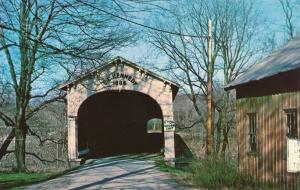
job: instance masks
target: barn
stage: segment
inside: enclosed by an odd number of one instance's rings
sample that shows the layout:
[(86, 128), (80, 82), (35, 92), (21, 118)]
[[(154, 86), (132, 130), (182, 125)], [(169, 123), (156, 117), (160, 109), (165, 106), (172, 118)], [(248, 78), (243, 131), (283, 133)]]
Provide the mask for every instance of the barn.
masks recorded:
[[(240, 76), (226, 87), (225, 90), (236, 89), (236, 100), (237, 114), (236, 112), (239, 156), (239, 169), (244, 172), (256, 178), (263, 183), (269, 183), (281, 185), (285, 189), (295, 189), (297, 186), (297, 172), (288, 172), (287, 163), (288, 158), (287, 147), (287, 143), (288, 139), (298, 139), (300, 135), (299, 122), (300, 114), (300, 37), (296, 37), (288, 42), (285, 46), (277, 50), (253, 66), (246, 72)], [(297, 163), (300, 159), (298, 158)]]

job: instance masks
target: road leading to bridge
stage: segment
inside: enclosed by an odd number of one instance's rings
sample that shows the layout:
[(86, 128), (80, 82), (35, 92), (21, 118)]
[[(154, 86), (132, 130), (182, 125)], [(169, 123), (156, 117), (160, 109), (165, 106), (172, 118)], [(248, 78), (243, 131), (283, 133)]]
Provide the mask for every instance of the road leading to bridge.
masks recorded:
[(169, 174), (159, 171), (155, 166), (153, 159), (152, 158), (158, 155), (127, 155), (123, 156), (120, 156), (105, 158), (94, 160), (86, 164), (82, 167), (76, 170), (70, 172), (60, 177), (35, 185), (29, 186), (24, 189), (57, 189), (55, 190), (64, 189), (80, 190), (83, 189), (139, 189), (152, 190), (156, 189), (163, 190), (190, 189), (179, 185), (175, 180), (171, 178)]

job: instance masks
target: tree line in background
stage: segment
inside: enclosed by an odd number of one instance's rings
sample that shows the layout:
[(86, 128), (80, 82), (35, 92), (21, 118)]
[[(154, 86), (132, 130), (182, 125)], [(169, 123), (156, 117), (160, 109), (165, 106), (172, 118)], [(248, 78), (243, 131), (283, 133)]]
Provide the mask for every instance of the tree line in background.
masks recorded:
[[(202, 108), (197, 100), (199, 96), (208, 94), (207, 80), (210, 75), (213, 80), (213, 95), (212, 99), (213, 113), (213, 119), (212, 144), (213, 150), (208, 150), (224, 156), (228, 145), (228, 135), (235, 122), (234, 97), (230, 92), (224, 92), (223, 88), (242, 73), (262, 55), (262, 49), (273, 50), (278, 44), (275, 34), (263, 41), (261, 37), (264, 22), (254, 1), (218, 0), (189, 1), (185, 0), (159, 0), (155, 1), (117, 0), (107, 1), (55, 0), (48, 1), (26, 0), (6, 0), (0, 2), (0, 118), (3, 125), (11, 127), (11, 131), (0, 148), (0, 159), (7, 154), (12, 152), (7, 150), (10, 143), (15, 139), (15, 153), (17, 170), (21, 172), (26, 170), (25, 158), (26, 154), (26, 137), (28, 133), (35, 134), (39, 138), (38, 133), (33, 133), (31, 123), (34, 117), (49, 104), (57, 101), (65, 102), (65, 94), (57, 89), (58, 85), (79, 75), (87, 70), (99, 65), (110, 57), (111, 52), (136, 43), (140, 37), (145, 37), (161, 55), (166, 56), (170, 61), (162, 69), (180, 83), (182, 92), (188, 94), (197, 116), (196, 120), (185, 124), (184, 128), (199, 127), (205, 127), (207, 113)], [(296, 2), (288, 0), (278, 0), (285, 17), (284, 23), (286, 39), (293, 38), (297, 32), (297, 26), (295, 20), (295, 7), (300, 5)], [(151, 14), (154, 10), (165, 18), (156, 21), (157, 27), (164, 30), (142, 30), (128, 21), (146, 13)], [(212, 67), (210, 68), (208, 62), (207, 39), (200, 36), (208, 36), (207, 25), (208, 18), (212, 20)]]

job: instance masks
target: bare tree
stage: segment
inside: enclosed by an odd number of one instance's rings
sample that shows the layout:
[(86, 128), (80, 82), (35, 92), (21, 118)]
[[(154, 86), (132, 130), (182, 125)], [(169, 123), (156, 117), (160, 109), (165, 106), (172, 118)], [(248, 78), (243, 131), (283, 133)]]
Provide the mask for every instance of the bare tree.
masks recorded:
[[(224, 5), (223, 9), (225, 12), (220, 17), (220, 32), (221, 34), (218, 42), (216, 42), (220, 48), (221, 69), (224, 77), (224, 86), (226, 86), (236, 78), (240, 74), (244, 72), (251, 64), (255, 63), (255, 59), (259, 52), (258, 38), (256, 37), (258, 33), (260, 24), (259, 21), (258, 12), (254, 9), (254, 5), (248, 1), (239, 1), (238, 4), (233, 5), (228, 3)], [(222, 123), (223, 136), (222, 151), (224, 155), (228, 144), (228, 135), (230, 128), (232, 128), (235, 115), (234, 113), (233, 96), (231, 96), (229, 92), (225, 92), (222, 105), (222, 114), (220, 114), (224, 120)], [(221, 130), (218, 126), (216, 130)]]
[[(10, 81), (14, 94), (14, 108), (12, 112), (6, 112), (0, 109), (0, 118), (12, 128), (15, 138), (15, 153), (18, 171), (23, 171), (26, 169), (25, 162), (25, 154), (26, 150), (25, 143), (26, 137), (28, 130), (28, 120), (49, 103), (65, 99), (65, 94), (57, 90), (57, 86), (65, 72), (71, 74), (74, 70), (78, 69), (78, 65), (85, 65), (89, 68), (93, 65), (100, 64), (101, 60), (107, 56), (111, 50), (121, 47), (131, 42), (134, 38), (136, 32), (128, 25), (114, 15), (127, 13), (124, 8), (126, 1), (117, 0), (109, 2), (105, 1), (55, 0), (48, 1), (26, 0), (15, 1), (13, 0), (0, 0), (0, 51), (5, 59), (0, 66), (5, 67), (9, 75)], [(128, 1), (127, 8), (132, 6), (135, 1)], [(108, 10), (114, 14), (108, 14), (104, 10)]]
[[(209, 65), (207, 48), (209, 44), (207, 43), (208, 35), (208, 20), (212, 17), (214, 27), (216, 20), (210, 13), (210, 9), (207, 2), (202, 1), (201, 3), (192, 2), (190, 7), (185, 7), (188, 9), (183, 12), (190, 12), (186, 15), (178, 15), (174, 10), (175, 20), (171, 25), (176, 25), (175, 31), (181, 35), (177, 36), (163, 33), (151, 33), (151, 43), (169, 57), (171, 63), (167, 66), (168, 69), (176, 80), (181, 82), (182, 88), (191, 100), (200, 121), (204, 114), (201, 110), (201, 108), (197, 101), (199, 95), (204, 94), (207, 98), (207, 102), (209, 105), (209, 96), (207, 95), (212, 93), (209, 86), (212, 86), (212, 80), (210, 85), (208, 85), (208, 81), (213, 78), (215, 69), (216, 58), (219, 51), (218, 47), (214, 45), (211, 60), (211, 65)], [(207, 129), (207, 154), (210, 155), (212, 146), (210, 133)], [(216, 41), (217, 34), (212, 36), (214, 41)], [(209, 118), (206, 119), (209, 123)], [(196, 121), (198, 125), (200, 124)]]
[(288, 39), (290, 39), (294, 38), (296, 31), (296, 26), (293, 20), (294, 20), (295, 15), (294, 14), (294, 9), (296, 5), (293, 1), (289, 0), (278, 0), (281, 6), (282, 10), (284, 14), (285, 22), (285, 31), (286, 29)]
[[(9, 82), (7, 79), (6, 74), (4, 69), (0, 67), (0, 109), (6, 112), (9, 112), (12, 106), (12, 100), (14, 96), (13, 95), (13, 91), (10, 85), (9, 86)], [(5, 154), (5, 152), (11, 141), (13, 140), (14, 136), (14, 130), (12, 130), (8, 136), (7, 136), (3, 142), (2, 146), (0, 148), (0, 161)], [(0, 127), (3, 126), (10, 126), (13, 124), (8, 121), (8, 122), (5, 120), (0, 120)], [(5, 115), (0, 116), (3, 117), (5, 117)]]
[[(185, 93), (190, 95), (191, 100), (200, 120), (204, 113), (201, 110), (196, 100), (199, 94), (207, 95), (208, 91), (207, 76), (211, 75), (214, 79), (217, 73), (224, 77), (224, 86), (230, 82), (243, 72), (256, 53), (256, 47), (252, 45), (256, 32), (256, 25), (255, 20), (257, 15), (251, 2), (246, 1), (224, 0), (216, 0), (208, 1), (195, 1), (183, 2), (183, 6), (177, 6), (177, 10), (174, 11), (175, 18), (172, 22), (173, 30), (181, 34), (178, 36), (162, 33), (151, 33), (151, 41), (154, 46), (164, 54), (169, 57), (170, 61), (167, 68), (174, 78), (181, 82), (182, 88)], [(221, 134), (223, 134), (223, 149), (225, 152), (228, 142), (228, 134), (230, 127), (231, 116), (225, 113), (230, 111), (227, 105), (223, 106), (224, 102), (231, 101), (227, 97), (229, 94), (218, 99), (213, 95), (213, 108), (219, 110), (219, 121), (215, 124), (217, 136), (220, 140), (216, 142), (218, 151), (221, 143)], [(213, 41), (212, 62), (212, 67), (210, 71), (208, 63), (207, 38), (201, 38), (208, 35), (208, 30), (207, 19), (212, 18), (212, 37)]]
[[(280, 23), (273, 23), (272, 24), (273, 18), (270, 18), (272, 22), (268, 21), (266, 23), (267, 25), (265, 30), (267, 31), (262, 40), (264, 43), (262, 49), (262, 56), (264, 56), (277, 48), (278, 48), (289, 40), (293, 38), (297, 35), (299, 26), (296, 20), (299, 18), (299, 14), (297, 10), (298, 9), (300, 5), (300, 1), (298, 0), (277, 0), (278, 6), (280, 6), (281, 12), (282, 10), (283, 15), (280, 21)], [(284, 31), (277, 32), (279, 31), (269, 30), (270, 26), (271, 28), (270, 24), (274, 25), (275, 24), (278, 26), (276, 27), (282, 27)]]

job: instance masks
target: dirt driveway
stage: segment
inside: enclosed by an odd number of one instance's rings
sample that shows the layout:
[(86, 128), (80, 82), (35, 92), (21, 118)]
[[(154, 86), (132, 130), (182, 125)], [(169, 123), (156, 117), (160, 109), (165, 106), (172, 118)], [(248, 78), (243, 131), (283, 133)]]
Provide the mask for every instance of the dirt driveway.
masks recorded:
[(163, 190), (190, 189), (180, 185), (166, 173), (159, 171), (155, 166), (153, 159), (152, 158), (158, 155), (127, 155), (123, 156), (111, 157), (91, 161), (80, 168), (57, 178), (38, 184), (26, 187), (25, 189), (64, 189), (62, 190), (69, 189), (75, 190), (86, 189), (139, 189), (152, 190), (156, 189)]

